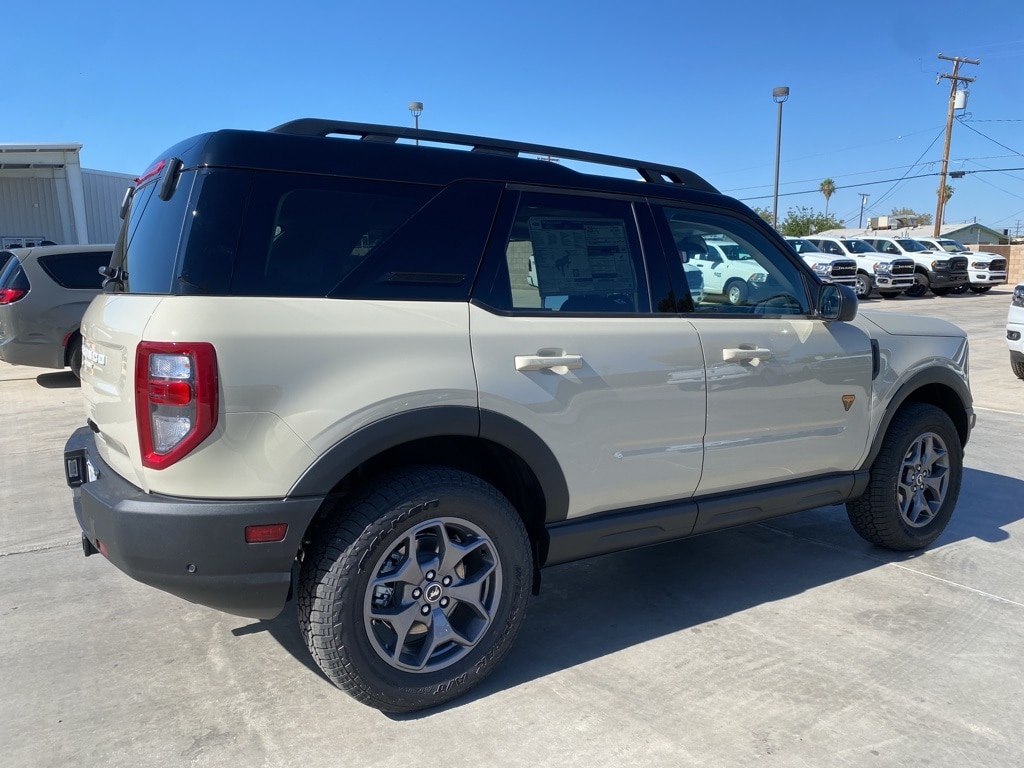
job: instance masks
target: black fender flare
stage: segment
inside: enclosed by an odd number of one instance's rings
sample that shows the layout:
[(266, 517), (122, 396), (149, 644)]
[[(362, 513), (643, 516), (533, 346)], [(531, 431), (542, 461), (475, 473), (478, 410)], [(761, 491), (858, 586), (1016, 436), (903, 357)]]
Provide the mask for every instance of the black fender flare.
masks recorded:
[(886, 407), (877, 432), (873, 440), (868, 456), (862, 466), (863, 470), (870, 468), (879, 452), (892, 420), (903, 405), (912, 399), (913, 395), (926, 386), (937, 385), (948, 388), (958, 397), (963, 407), (965, 420), (963, 432), (957, 416), (951, 414), (952, 419), (962, 437), (962, 445), (966, 446), (970, 433), (975, 421), (972, 396), (966, 382), (955, 372), (947, 368), (931, 368), (917, 372), (898, 388)]
[(474, 437), (489, 441), (505, 448), (519, 457), (530, 469), (538, 480), (545, 498), (545, 522), (549, 523), (563, 520), (567, 518), (569, 494), (566, 480), (557, 459), (544, 441), (531, 430), (508, 416), (468, 406), (447, 405), (412, 410), (391, 415), (371, 423), (351, 433), (328, 449), (310, 465), (289, 491), (288, 497), (327, 496), (340, 480), (365, 461), (388, 450), (413, 441), (435, 437)]

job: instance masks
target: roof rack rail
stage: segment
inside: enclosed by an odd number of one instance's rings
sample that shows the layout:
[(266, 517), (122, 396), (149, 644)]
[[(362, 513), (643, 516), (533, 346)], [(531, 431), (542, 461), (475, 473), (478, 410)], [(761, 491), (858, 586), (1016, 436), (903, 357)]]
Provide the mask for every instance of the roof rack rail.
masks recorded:
[(333, 134), (339, 135), (356, 136), (363, 140), (393, 143), (402, 138), (469, 147), (475, 152), (517, 157), (523, 153), (554, 157), (634, 170), (647, 182), (678, 185), (702, 191), (717, 193), (717, 189), (694, 172), (678, 167), (602, 154), (536, 144), (430, 130), (313, 118), (303, 118), (287, 122), (270, 129), (271, 133), (308, 136), (327, 137)]

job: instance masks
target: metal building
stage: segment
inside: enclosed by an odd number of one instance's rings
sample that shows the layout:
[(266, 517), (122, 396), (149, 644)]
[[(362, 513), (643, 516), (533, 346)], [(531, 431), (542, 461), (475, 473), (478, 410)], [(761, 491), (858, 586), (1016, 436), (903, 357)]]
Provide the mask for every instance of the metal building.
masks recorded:
[(65, 244), (112, 243), (116, 238), (119, 226), (119, 210), (126, 188), (134, 182), (133, 175), (82, 169), (79, 159), (80, 144), (0, 144), (0, 244), (3, 248), (36, 245), (43, 241)]

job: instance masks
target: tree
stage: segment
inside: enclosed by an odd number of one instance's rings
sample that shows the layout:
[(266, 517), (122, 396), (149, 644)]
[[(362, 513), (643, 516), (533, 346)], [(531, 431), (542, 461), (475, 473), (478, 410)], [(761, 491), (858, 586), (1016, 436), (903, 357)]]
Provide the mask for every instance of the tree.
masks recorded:
[(778, 230), (782, 235), (803, 237), (811, 234), (833, 229), (844, 228), (844, 221), (837, 219), (833, 216), (813, 211), (812, 208), (802, 207), (790, 208), (784, 220), (780, 221)]
[(891, 214), (892, 217), (906, 217), (911, 216), (916, 217), (918, 226), (926, 226), (932, 223), (932, 215), (927, 213), (917, 213), (912, 209), (907, 207), (899, 208), (893, 207)]
[(824, 215), (828, 217), (828, 210), (829, 200), (836, 188), (834, 181), (830, 178), (825, 178), (819, 186), (819, 189), (825, 198), (825, 210)]
[(766, 222), (770, 225), (773, 223), (773, 215), (771, 209), (758, 207), (753, 207), (752, 210)]

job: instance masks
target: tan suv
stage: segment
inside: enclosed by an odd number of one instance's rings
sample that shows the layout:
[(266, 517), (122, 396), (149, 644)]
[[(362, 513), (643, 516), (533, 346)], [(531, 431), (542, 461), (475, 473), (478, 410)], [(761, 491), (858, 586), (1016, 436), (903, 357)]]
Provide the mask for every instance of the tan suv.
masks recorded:
[[(872, 543), (899, 550), (923, 548), (939, 537), (954, 510), (961, 482), (963, 451), (973, 425), (966, 335), (952, 323), (861, 312), (849, 287), (821, 283), (796, 252), (755, 214), (685, 169), (553, 147), (385, 126), (302, 119), (267, 132), (221, 131), (189, 139), (162, 154), (135, 187), (102, 294), (85, 314), (82, 388), (86, 423), (66, 443), (65, 465), (86, 554), (98, 552), (130, 576), (171, 593), (235, 614), (269, 619), (294, 595), (302, 637), (326, 677), (364, 703), (390, 711), (418, 710), (448, 701), (479, 683), (509, 650), (545, 566), (727, 528), (828, 504), (845, 504), (854, 528)], [(689, 241), (737, 243), (760, 274), (756, 290), (732, 304), (695, 298), (679, 253)], [(644, 181), (585, 173), (534, 158), (547, 155), (626, 169)]]

